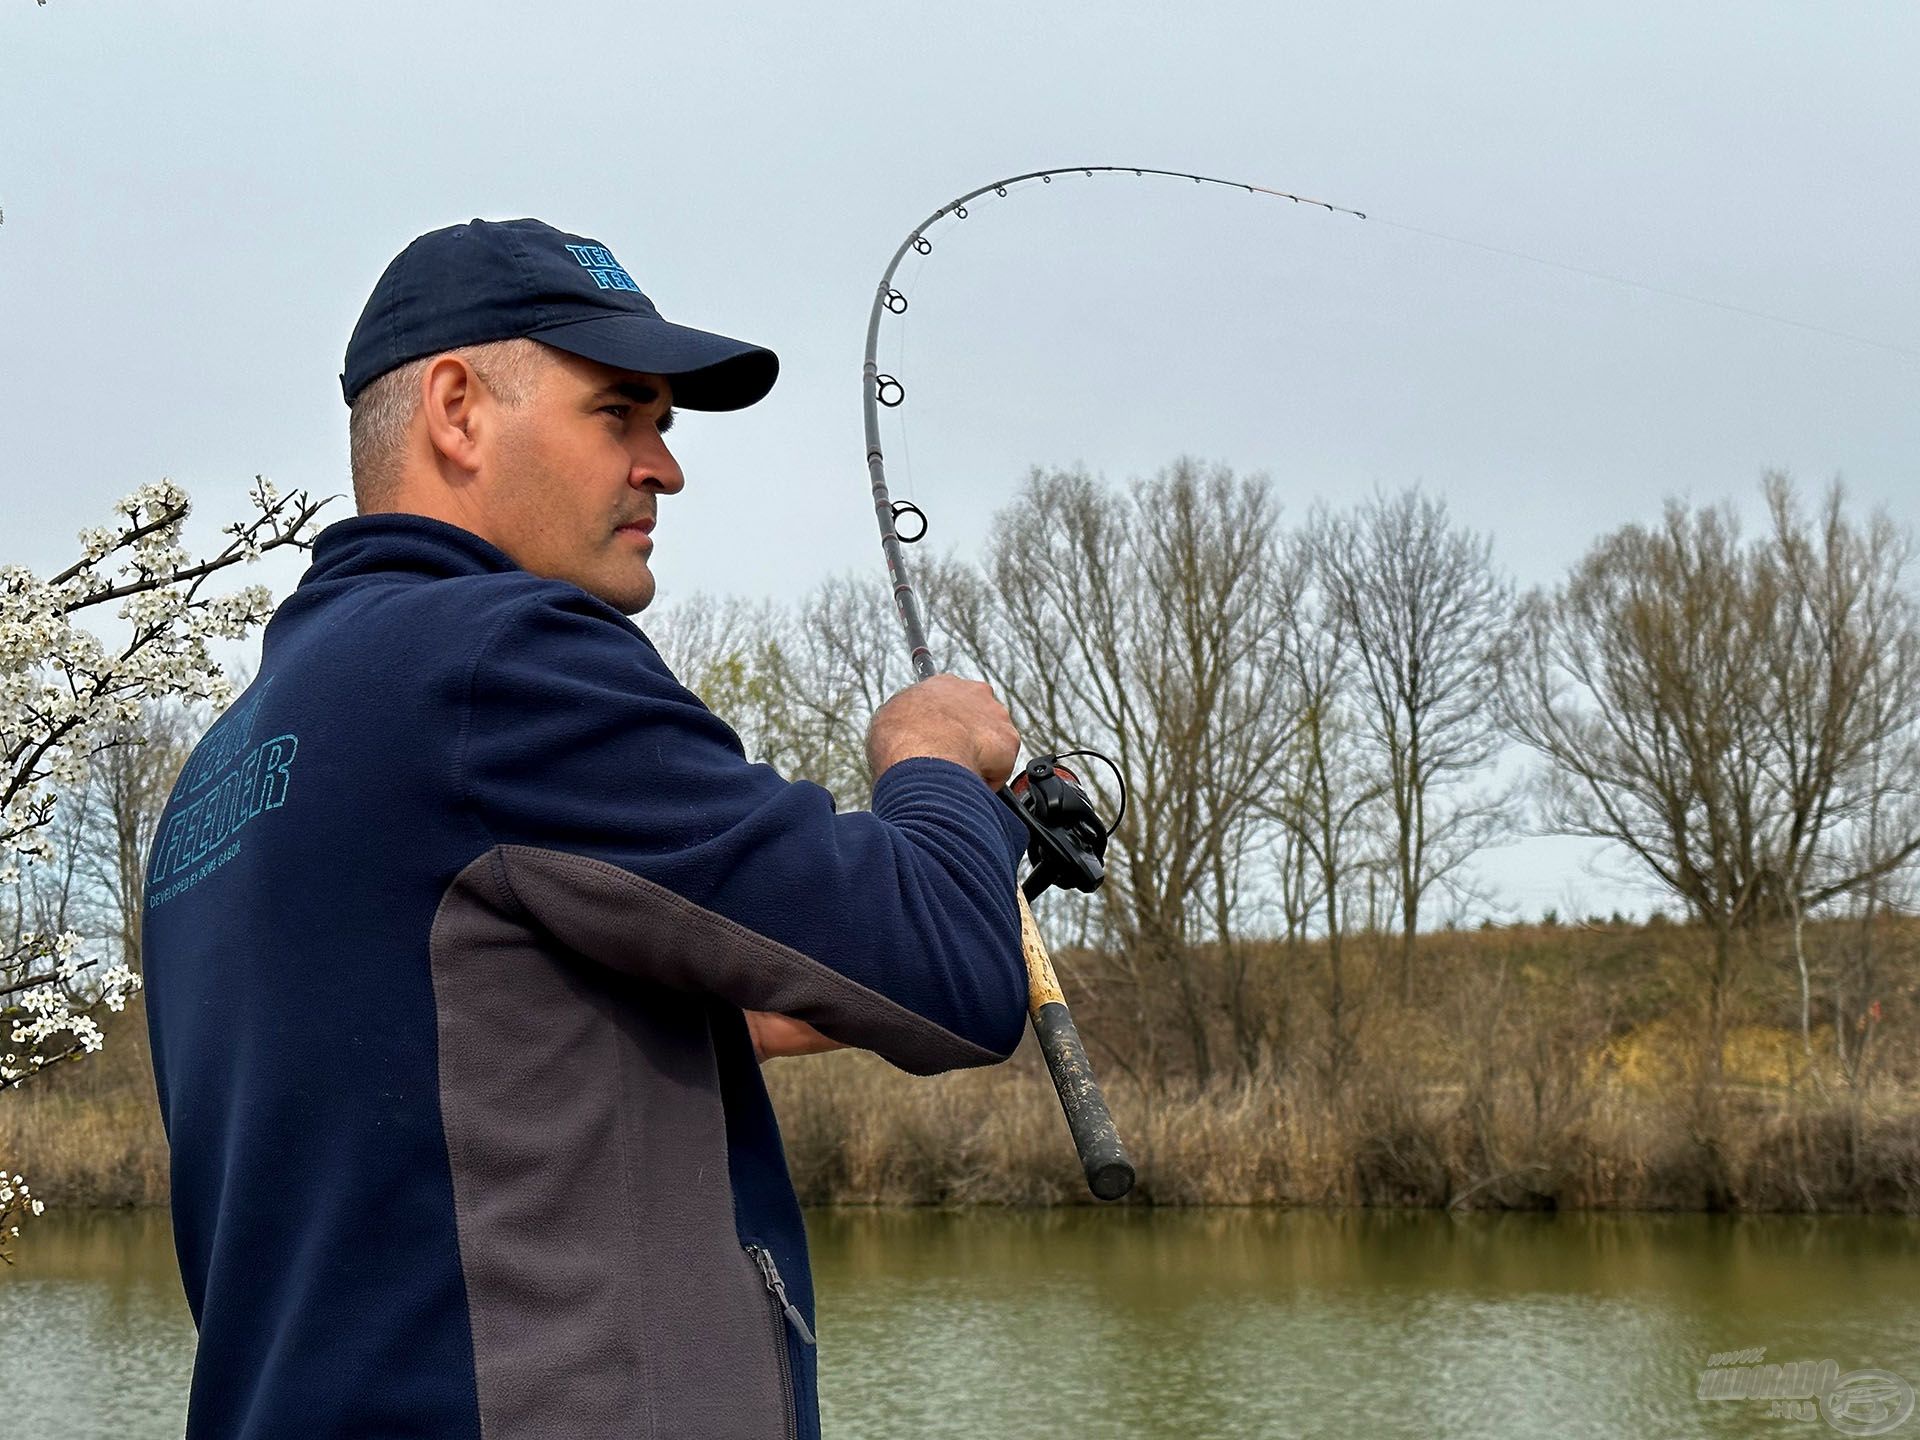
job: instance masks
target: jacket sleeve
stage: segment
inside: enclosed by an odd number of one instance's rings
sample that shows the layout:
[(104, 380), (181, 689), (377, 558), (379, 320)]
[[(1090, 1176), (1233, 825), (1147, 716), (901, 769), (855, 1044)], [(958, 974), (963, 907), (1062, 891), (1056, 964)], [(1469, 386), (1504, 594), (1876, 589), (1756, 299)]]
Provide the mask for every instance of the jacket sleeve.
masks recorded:
[(459, 796), (496, 850), (501, 888), (537, 924), (590, 960), (640, 978), (803, 1019), (828, 1035), (922, 1072), (1005, 1059), (1019, 1042), (1027, 1006), (1015, 897), (1016, 865), (1026, 839), (1020, 822), (977, 775), (952, 762), (923, 757), (894, 764), (875, 784), (872, 813), (836, 814), (829, 792), (747, 760), (737, 736), (674, 678), (653, 647), (625, 616), (569, 585), (545, 581), (495, 621), (474, 655), (455, 767)]

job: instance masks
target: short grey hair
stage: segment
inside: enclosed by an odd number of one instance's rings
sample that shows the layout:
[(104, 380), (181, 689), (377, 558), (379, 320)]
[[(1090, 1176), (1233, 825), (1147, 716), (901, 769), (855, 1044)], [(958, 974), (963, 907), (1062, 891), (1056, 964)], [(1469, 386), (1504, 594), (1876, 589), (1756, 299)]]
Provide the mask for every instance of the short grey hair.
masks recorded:
[(522, 407), (530, 399), (541, 369), (547, 364), (546, 346), (524, 337), (451, 349), (408, 362), (374, 379), (361, 390), (350, 407), (349, 432), (350, 465), (356, 508), (362, 513), (385, 508), (392, 500), (399, 481), (406, 434), (419, 410), (421, 377), (431, 363), (445, 353), (466, 360), (493, 396), (509, 409)]

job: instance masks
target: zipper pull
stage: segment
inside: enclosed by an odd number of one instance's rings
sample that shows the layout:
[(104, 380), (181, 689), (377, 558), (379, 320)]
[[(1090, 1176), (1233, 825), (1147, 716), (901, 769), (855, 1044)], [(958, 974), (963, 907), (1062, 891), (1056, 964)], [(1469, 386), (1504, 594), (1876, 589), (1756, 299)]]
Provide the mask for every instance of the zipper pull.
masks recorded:
[(817, 1346), (816, 1337), (807, 1325), (802, 1315), (789, 1299), (785, 1286), (770, 1251), (759, 1245), (748, 1245), (746, 1248), (760, 1270), (766, 1287), (782, 1307), (785, 1317), (805, 1345)]

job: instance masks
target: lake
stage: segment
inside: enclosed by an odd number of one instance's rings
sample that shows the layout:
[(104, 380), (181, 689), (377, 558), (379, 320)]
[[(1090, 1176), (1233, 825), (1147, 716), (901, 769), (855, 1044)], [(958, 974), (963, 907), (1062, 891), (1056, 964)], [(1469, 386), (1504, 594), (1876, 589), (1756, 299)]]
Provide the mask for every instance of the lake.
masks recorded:
[[(1877, 1217), (1568, 1216), (1286, 1211), (1154, 1211), (1141, 1209), (1027, 1214), (823, 1211), (809, 1215), (819, 1290), (823, 1419), (828, 1437), (1146, 1437), (1151, 1440), (1269, 1437), (1624, 1440), (1891, 1433), (1920, 1437), (1920, 1416), (1883, 1429), (1920, 1380), (1920, 1221)], [(0, 1434), (60, 1439), (143, 1440), (181, 1434), (193, 1340), (163, 1214), (49, 1214), (22, 1237), (20, 1264), (0, 1277)], [(1697, 1398), (1701, 1373), (1718, 1354), (1726, 1364), (1834, 1361), (1843, 1380), (1832, 1422), (1811, 1401)]]

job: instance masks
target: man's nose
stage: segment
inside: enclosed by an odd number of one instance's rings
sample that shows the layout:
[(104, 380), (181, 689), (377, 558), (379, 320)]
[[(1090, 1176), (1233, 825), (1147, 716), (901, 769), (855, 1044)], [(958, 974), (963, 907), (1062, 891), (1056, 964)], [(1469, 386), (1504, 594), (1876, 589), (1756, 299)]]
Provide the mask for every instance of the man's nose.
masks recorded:
[(662, 493), (675, 494), (684, 488), (684, 475), (678, 463), (664, 442), (659, 442), (639, 455), (630, 473), (630, 484), (637, 489), (654, 488)]

